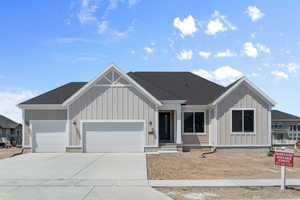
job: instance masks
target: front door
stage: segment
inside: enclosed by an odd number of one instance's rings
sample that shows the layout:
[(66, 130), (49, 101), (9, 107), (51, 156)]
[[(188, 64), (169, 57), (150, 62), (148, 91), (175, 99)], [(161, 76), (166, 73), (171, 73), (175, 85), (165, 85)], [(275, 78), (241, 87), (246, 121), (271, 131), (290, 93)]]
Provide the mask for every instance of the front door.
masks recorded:
[(171, 121), (170, 123), (171, 117), (171, 113), (169, 112), (163, 112), (159, 113), (159, 138), (160, 142), (165, 143), (172, 142), (171, 135)]

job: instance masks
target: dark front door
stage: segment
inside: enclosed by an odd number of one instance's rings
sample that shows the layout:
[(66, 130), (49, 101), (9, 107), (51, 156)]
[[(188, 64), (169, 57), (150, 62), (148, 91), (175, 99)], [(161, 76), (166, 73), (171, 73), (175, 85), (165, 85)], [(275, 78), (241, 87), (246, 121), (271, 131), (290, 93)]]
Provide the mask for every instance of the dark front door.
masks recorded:
[(159, 138), (160, 142), (171, 142), (171, 133), (170, 126), (171, 114), (168, 112), (162, 112), (160, 113), (159, 114)]

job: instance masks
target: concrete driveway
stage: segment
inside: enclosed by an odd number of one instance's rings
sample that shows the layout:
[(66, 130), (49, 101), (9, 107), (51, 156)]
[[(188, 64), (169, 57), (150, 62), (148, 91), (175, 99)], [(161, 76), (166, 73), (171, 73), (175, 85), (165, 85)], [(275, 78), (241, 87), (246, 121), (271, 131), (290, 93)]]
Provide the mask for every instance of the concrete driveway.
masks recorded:
[(39, 199), (70, 199), (74, 200), (93, 199), (104, 200), (127, 199), (141, 199), (150, 200), (155, 199), (166, 200), (171, 199), (148, 186), (145, 154), (141, 153), (119, 154), (90, 154), (52, 153), (43, 153), (41, 154), (35, 153), (33, 154), (26, 154), (12, 158), (0, 160), (0, 200), (5, 199), (28, 199), (32, 200)]

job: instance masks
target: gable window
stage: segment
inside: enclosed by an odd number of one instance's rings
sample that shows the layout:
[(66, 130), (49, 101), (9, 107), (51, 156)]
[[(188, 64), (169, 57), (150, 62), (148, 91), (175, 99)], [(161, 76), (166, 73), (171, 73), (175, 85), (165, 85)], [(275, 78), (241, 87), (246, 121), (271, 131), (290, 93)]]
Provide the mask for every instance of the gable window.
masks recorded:
[(232, 132), (235, 133), (254, 133), (254, 126), (255, 121), (254, 116), (254, 110), (246, 109), (244, 110), (232, 110)]
[(202, 135), (205, 131), (205, 116), (204, 112), (184, 112), (184, 133), (189, 133), (187, 134), (196, 133), (202, 133)]

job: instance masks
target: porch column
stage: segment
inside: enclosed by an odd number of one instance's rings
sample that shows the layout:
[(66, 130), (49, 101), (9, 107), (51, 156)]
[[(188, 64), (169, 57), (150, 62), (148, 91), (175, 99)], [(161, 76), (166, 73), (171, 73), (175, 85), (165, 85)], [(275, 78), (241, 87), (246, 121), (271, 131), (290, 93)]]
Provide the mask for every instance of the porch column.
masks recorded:
[(181, 126), (182, 122), (181, 121), (182, 115), (181, 108), (181, 104), (177, 104), (176, 111), (176, 117), (177, 121), (176, 125), (177, 125), (176, 131), (177, 129), (176, 133), (177, 131), (176, 138), (176, 144), (182, 144), (182, 131)]

